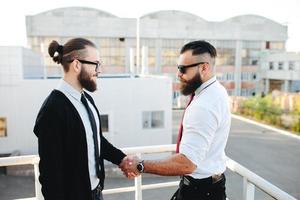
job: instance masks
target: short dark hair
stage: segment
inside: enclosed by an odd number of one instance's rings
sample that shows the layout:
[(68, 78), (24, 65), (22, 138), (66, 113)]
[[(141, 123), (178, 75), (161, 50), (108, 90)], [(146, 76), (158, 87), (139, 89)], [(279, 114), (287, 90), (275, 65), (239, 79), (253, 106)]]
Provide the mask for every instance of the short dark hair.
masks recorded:
[[(80, 54), (79, 50), (83, 50), (84, 49), (88, 46), (96, 48), (95, 44), (89, 40), (82, 38), (73, 38), (66, 42), (65, 45), (60, 45), (57, 41), (53, 40), (49, 45), (48, 50), (49, 55), (53, 58), (53, 61), (59, 64), (61, 64), (66, 72), (69, 70), (69, 62), (67, 61), (70, 61), (75, 58), (73, 57), (80, 56)], [(54, 53), (58, 52), (57, 53), (57, 54)]]
[(182, 54), (187, 51), (190, 50), (192, 50), (192, 55), (198, 55), (206, 53), (211, 54), (209, 55), (213, 58), (217, 57), (217, 53), (215, 47), (210, 44), (210, 43), (203, 40), (199, 40), (197, 41), (193, 41), (186, 44), (181, 48), (180, 54)]

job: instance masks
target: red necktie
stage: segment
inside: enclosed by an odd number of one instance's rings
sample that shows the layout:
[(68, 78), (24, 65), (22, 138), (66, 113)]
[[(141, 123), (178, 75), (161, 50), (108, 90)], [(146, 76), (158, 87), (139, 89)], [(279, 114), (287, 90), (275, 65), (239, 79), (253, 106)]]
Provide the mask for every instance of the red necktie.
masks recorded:
[(193, 99), (195, 95), (195, 93), (193, 93), (190, 97), (190, 99), (184, 111), (183, 116), (181, 122), (181, 123), (178, 134), (176, 149), (176, 153), (179, 153), (179, 147), (182, 136), (183, 128), (183, 118), (186, 110), (188, 106), (189, 106)]

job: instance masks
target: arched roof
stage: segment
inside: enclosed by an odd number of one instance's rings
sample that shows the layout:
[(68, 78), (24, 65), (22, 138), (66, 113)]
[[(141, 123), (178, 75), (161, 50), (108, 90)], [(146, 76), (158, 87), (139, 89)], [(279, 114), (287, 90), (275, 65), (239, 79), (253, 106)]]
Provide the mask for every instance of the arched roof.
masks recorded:
[(64, 8), (59, 8), (50, 10), (36, 14), (35, 16), (74, 16), (95, 16), (108, 17), (114, 18), (118, 17), (110, 13), (100, 10), (94, 8), (84, 7), (62, 7)]
[(207, 21), (202, 18), (201, 18), (198, 16), (187, 12), (175, 10), (162, 10), (164, 11), (159, 11), (150, 13), (142, 16), (141, 18), (144, 19), (154, 19), (171, 20), (190, 20), (205, 21), (205, 22)]
[(229, 22), (245, 24), (257, 24), (268, 23), (272, 24), (283, 25), (270, 19), (262, 16), (256, 15), (240, 15), (238, 16), (232, 17), (223, 21), (224, 22)]

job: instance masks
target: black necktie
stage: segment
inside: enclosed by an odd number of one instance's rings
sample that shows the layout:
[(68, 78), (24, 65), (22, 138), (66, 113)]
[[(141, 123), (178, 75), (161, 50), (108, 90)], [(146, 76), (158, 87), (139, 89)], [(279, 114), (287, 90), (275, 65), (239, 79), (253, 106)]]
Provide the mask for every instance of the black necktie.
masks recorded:
[(81, 101), (84, 105), (87, 111), (88, 115), (91, 125), (93, 134), (94, 148), (95, 162), (96, 174), (99, 179), (100, 177), (100, 164), (99, 159), (100, 159), (99, 155), (99, 151), (97, 133), (97, 128), (95, 119), (93, 113), (88, 105), (88, 103), (83, 93), (81, 96)]

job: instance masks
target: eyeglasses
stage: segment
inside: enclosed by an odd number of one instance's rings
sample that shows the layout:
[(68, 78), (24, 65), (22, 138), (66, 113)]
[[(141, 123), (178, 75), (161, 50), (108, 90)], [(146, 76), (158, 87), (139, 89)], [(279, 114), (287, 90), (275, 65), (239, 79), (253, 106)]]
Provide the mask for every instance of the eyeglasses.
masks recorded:
[(178, 65), (177, 67), (179, 72), (183, 74), (185, 73), (187, 68), (193, 67), (197, 66), (201, 64), (208, 64), (208, 62), (198, 62), (200, 63), (196, 63), (188, 65)]
[[(97, 61), (97, 62), (88, 61), (79, 59), (75, 59), (77, 60), (81, 63), (84, 64), (88, 64), (95, 65), (95, 70), (97, 73), (97, 71), (102, 65), (102, 63)], [(70, 63), (74, 61), (75, 60), (72, 60), (67, 62), (71, 62)]]
[(102, 65), (102, 63), (97, 61), (97, 62), (88, 61), (79, 59), (77, 59), (78, 61), (84, 64), (88, 64), (95, 65), (95, 69), (96, 73), (97, 71)]

